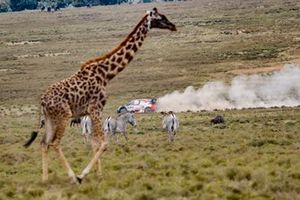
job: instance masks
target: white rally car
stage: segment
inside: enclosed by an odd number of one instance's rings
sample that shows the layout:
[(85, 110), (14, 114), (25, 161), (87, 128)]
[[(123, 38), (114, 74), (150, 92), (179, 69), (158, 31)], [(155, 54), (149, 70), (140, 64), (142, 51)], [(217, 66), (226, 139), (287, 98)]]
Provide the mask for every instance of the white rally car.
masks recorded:
[(156, 106), (156, 99), (154, 98), (150, 98), (148, 99), (137, 99), (133, 100), (126, 104), (119, 107), (117, 110), (118, 113), (127, 112), (144, 113), (155, 112)]

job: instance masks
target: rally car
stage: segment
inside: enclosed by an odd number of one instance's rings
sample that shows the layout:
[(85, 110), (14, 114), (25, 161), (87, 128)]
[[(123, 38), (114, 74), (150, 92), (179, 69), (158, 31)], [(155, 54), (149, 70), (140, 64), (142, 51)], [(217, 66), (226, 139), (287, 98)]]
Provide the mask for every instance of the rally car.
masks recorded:
[(148, 99), (137, 99), (133, 100), (126, 104), (119, 107), (117, 110), (118, 113), (127, 112), (144, 113), (155, 112), (156, 106), (156, 99), (154, 98), (150, 98)]

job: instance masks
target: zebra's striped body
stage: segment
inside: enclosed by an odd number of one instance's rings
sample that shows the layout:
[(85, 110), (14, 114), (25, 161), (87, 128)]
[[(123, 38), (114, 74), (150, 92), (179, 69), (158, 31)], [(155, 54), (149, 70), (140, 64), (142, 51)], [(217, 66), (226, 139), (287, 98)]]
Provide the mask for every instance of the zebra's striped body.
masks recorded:
[(116, 133), (122, 133), (126, 140), (128, 140), (127, 133), (126, 134), (127, 125), (128, 123), (132, 125), (134, 127), (136, 127), (136, 121), (134, 117), (133, 113), (129, 112), (126, 113), (120, 114), (120, 115), (115, 118), (117, 119), (115, 119), (111, 117), (106, 118), (106, 119), (103, 126), (104, 127), (104, 131), (106, 135), (111, 136), (116, 135)]
[(171, 111), (167, 113), (161, 113), (163, 114), (163, 118), (162, 123), (163, 129), (165, 129), (168, 133), (168, 138), (169, 142), (173, 142), (177, 131), (179, 127), (179, 121), (175, 114)]

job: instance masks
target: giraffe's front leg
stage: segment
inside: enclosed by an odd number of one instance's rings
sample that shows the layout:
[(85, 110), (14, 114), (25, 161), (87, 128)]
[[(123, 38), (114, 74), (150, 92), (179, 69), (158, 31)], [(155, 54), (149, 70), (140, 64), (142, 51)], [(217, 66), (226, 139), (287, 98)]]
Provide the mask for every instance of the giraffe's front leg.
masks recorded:
[(70, 165), (66, 159), (62, 151), (60, 146), (58, 145), (56, 146), (55, 144), (54, 149), (57, 152), (61, 162), (67, 171), (68, 175), (72, 180), (72, 182), (77, 184), (81, 183), (81, 180), (78, 179), (75, 174)]
[(54, 138), (52, 142), (53, 149), (55, 150), (63, 166), (66, 170), (68, 174), (68, 175), (72, 180), (74, 183), (79, 184), (80, 182), (80, 180), (78, 180), (75, 174), (70, 165), (65, 157), (63, 152), (60, 146), (60, 141), (64, 133), (67, 122), (69, 118), (70, 117), (61, 117), (61, 118), (56, 120), (56, 126), (54, 134)]
[[(95, 155), (99, 149), (99, 145), (96, 138), (95, 140), (93, 136), (91, 137), (93, 137), (91, 141), (92, 148), (93, 152), (93, 155)], [(96, 173), (99, 178), (100, 176), (101, 178), (102, 174), (101, 159), (99, 158), (96, 163)]]
[(101, 163), (100, 158), (104, 151), (106, 150), (107, 146), (107, 141), (104, 133), (102, 128), (101, 121), (100, 113), (98, 112), (94, 112), (90, 114), (90, 116), (92, 120), (93, 133), (92, 140), (92, 147), (94, 152), (94, 156), (78, 177), (79, 180), (83, 179), (90, 171), (96, 163), (97, 169), (98, 176), (102, 174), (101, 167)]

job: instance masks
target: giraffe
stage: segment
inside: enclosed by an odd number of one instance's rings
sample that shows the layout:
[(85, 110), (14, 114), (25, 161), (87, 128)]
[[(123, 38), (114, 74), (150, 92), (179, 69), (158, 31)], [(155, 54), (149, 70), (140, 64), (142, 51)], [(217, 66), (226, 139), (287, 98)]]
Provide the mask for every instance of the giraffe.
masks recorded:
[[(101, 117), (101, 113), (106, 102), (106, 87), (109, 81), (113, 79), (117, 74), (124, 70), (135, 54), (141, 46), (151, 28), (168, 29), (171, 31), (176, 31), (176, 26), (167, 19), (166, 16), (158, 12), (157, 8), (153, 8), (152, 10), (148, 11), (132, 31), (115, 49), (103, 56), (88, 61), (79, 68), (81, 69), (71, 76), (48, 87), (41, 97), (41, 110), (40, 115), (43, 115), (46, 131), (41, 141), (42, 157), (42, 181), (48, 181), (48, 152), (50, 147), (54, 149), (58, 156), (62, 165), (66, 170), (68, 175), (74, 183), (79, 185), (95, 164), (97, 174), (101, 176), (101, 156), (107, 147), (107, 140), (102, 128)], [(60, 146), (60, 142), (63, 136), (68, 120), (72, 117), (80, 117), (85, 115), (89, 115), (92, 121), (93, 138), (91, 140), (93, 152), (93, 156), (87, 165), (83, 170), (80, 175), (76, 176), (65, 156)], [(37, 136), (41, 126), (39, 123), (37, 130), (32, 132), (30, 139), (24, 145), (27, 149)]]

